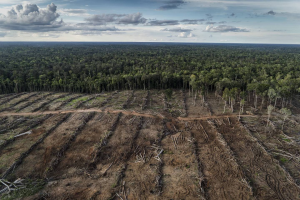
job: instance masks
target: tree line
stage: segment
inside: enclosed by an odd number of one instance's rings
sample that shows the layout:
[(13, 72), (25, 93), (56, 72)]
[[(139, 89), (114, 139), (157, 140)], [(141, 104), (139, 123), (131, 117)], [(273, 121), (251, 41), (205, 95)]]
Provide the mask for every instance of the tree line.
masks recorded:
[(215, 91), (216, 95), (221, 95), (228, 104), (233, 104), (237, 98), (248, 99), (254, 96), (254, 106), (263, 105), (265, 101), (271, 101), (276, 107), (277, 100), (281, 99), (280, 104), (288, 104), (293, 96), (300, 92), (300, 47), (284, 45), (210, 45), (200, 44), (196, 45), (182, 44), (96, 44), (90, 43), (84, 44), (41, 44), (37, 45), (26, 43), (22, 45), (1, 45), (0, 50), (0, 93), (43, 91), (76, 92), (87, 93), (98, 93), (103, 91), (145, 89), (165, 89), (169, 88), (189, 90), (192, 95), (202, 94), (203, 98), (208, 91)]

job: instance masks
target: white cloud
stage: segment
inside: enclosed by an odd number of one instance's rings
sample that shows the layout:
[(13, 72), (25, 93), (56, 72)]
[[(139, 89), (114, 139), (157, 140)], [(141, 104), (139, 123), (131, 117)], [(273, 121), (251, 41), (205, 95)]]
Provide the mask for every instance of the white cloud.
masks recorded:
[(176, 37), (183, 38), (191, 38), (196, 36), (190, 32), (182, 32)]
[(205, 32), (249, 32), (249, 30), (235, 27), (234, 26), (220, 25), (215, 27), (214, 25), (208, 25), (205, 30)]

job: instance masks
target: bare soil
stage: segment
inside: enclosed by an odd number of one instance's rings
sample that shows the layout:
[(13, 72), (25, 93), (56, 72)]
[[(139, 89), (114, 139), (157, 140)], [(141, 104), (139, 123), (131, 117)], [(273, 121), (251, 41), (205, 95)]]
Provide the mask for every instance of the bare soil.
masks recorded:
[[(239, 105), (237, 101), (232, 114), (230, 107), (223, 114), (224, 102), (212, 93), (207, 94), (204, 104), (200, 95), (197, 98), (195, 107), (193, 98), (185, 91), (188, 116), (185, 116), (184, 93), (175, 89), (171, 99), (164, 98), (164, 90), (151, 90), (144, 110), (143, 108), (148, 91), (139, 90), (134, 92), (134, 96), (130, 98), (132, 91), (109, 92), (98, 94), (71, 94), (53, 101), (55, 99), (68, 93), (54, 93), (46, 98), (36, 102), (42, 94), (33, 97), (13, 107), (10, 106), (35, 93), (27, 93), (15, 98), (11, 95), (0, 95), (0, 102), (13, 98), (0, 108), (8, 108), (8, 110), (0, 112), (0, 131), (5, 130), (0, 136), (0, 145), (26, 129), (32, 122), (43, 118), (47, 114), (51, 114), (50, 118), (44, 121), (32, 130), (32, 134), (21, 136), (12, 141), (0, 151), (0, 171), (1, 175), (7, 169), (35, 144), (33, 150), (18, 164), (7, 178), (12, 181), (18, 178), (42, 179), (47, 178), (47, 183), (44, 189), (36, 194), (22, 199), (161, 199), (196, 199), (227, 200), (231, 199), (284, 200), (295, 200), (300, 199), (299, 183), (300, 179), (299, 169), (300, 139), (300, 118), (296, 102), (290, 108), (294, 114), (285, 121), (282, 131), (283, 117), (278, 108), (272, 113), (271, 124), (267, 125), (266, 105), (255, 113), (247, 115), (254, 103), (247, 101), (239, 123)], [(70, 139), (91, 112), (95, 112), (95, 116), (87, 122), (74, 140)], [(50, 165), (59, 156), (59, 164), (52, 170)], [(37, 143), (49, 130), (53, 130), (41, 143)], [(58, 153), (69, 140), (70, 143), (60, 156)], [(54, 128), (67, 114), (71, 114), (68, 119)], [(18, 112), (19, 108), (32, 102), (33, 104)], [(31, 112), (42, 105), (43, 109)], [(129, 98), (127, 108), (122, 108)], [(89, 101), (94, 95), (98, 96)], [(73, 101), (67, 101), (75, 97)]]

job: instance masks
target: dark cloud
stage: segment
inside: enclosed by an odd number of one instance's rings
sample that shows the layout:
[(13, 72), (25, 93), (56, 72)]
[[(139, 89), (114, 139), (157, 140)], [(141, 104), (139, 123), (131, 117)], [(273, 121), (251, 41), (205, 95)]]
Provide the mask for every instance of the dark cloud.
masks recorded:
[(157, 10), (167, 10), (178, 9), (179, 7), (180, 6), (186, 2), (182, 0), (168, 0), (170, 1), (166, 1), (165, 4), (165, 5), (159, 7)]
[(229, 15), (231, 16), (229, 17), (234, 17), (235, 15), (235, 13), (233, 13)]
[(161, 30), (162, 31), (177, 32), (190, 32), (193, 30), (189, 29), (185, 29), (180, 27), (175, 27), (177, 28), (169, 28), (171, 29), (166, 28)]
[(181, 22), (185, 24), (198, 24), (200, 22), (207, 21), (204, 19), (200, 19), (192, 20), (188, 19), (184, 19), (179, 22)]
[(133, 14), (126, 14), (128, 15), (122, 14), (109, 14), (95, 15), (85, 19), (90, 25), (106, 25), (107, 23), (126, 24), (131, 24), (135, 25), (140, 24), (144, 24), (147, 20), (144, 18), (143, 18), (141, 13), (135, 13)]
[(6, 29), (9, 30), (38, 30), (56, 28), (61, 26), (62, 25), (62, 21), (58, 22), (56, 21), (59, 16), (59, 14), (55, 11), (57, 11), (57, 7), (56, 5), (52, 3), (52, 4), (48, 5), (46, 9), (40, 9), (37, 5), (33, 4), (27, 4), (23, 7), (22, 5), (18, 5), (14, 8), (13, 8), (9, 11), (8, 11), (7, 15), (0, 15), (0, 28)]
[(238, 28), (233, 26), (221, 25), (220, 25), (216, 27), (212, 26), (214, 25), (211, 25), (207, 26), (205, 31), (208, 32), (249, 32), (249, 30), (245, 29)]
[(119, 24), (132, 24), (136, 25), (138, 24), (142, 24), (146, 23), (147, 20), (144, 18), (143, 18), (141, 13), (133, 13), (135, 14), (130, 14), (126, 15), (119, 20)]
[(217, 23), (222, 24), (228, 23), (226, 21), (222, 21)]
[(174, 25), (178, 25), (179, 23), (179, 21), (177, 20), (152, 20), (154, 21), (149, 21), (147, 24), (147, 25), (152, 26), (161, 26)]
[(266, 13), (268, 15), (275, 15), (276, 13), (272, 10)]
[[(58, 21), (59, 14), (57, 12), (57, 6), (52, 3), (44, 9), (39, 8), (36, 4), (28, 4), (24, 6), (18, 5), (10, 10), (6, 15), (0, 15), (0, 28), (8, 30), (17, 30), (29, 32), (57, 32), (80, 31), (109, 32), (122, 31), (114, 26), (99, 26), (108, 22), (112, 22), (122, 24), (136, 24), (145, 21), (139, 13), (135, 14), (127, 15), (114, 15), (116, 14), (109, 15), (95, 16), (91, 17), (89, 23), (67, 24), (62, 20)], [(83, 12), (79, 10), (69, 10), (70, 13)]]

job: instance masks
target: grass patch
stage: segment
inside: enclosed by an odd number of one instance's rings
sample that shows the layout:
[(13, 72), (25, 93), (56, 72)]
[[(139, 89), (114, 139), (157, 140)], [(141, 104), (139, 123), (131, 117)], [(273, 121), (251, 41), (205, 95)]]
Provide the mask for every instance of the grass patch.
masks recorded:
[(69, 99), (70, 98), (72, 98), (68, 96), (66, 97), (60, 98), (54, 101), (54, 102), (65, 101)]
[(284, 164), (289, 160), (285, 158), (284, 158), (280, 158), (280, 162), (283, 164)]
[(283, 140), (287, 142), (291, 142), (291, 140), (286, 138), (283, 138)]
[(71, 106), (75, 104), (80, 101), (84, 101), (88, 100), (89, 97), (82, 97), (80, 98), (72, 100), (69, 104), (68, 102), (68, 106)]

